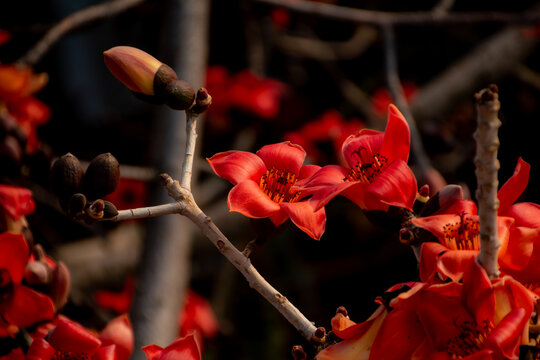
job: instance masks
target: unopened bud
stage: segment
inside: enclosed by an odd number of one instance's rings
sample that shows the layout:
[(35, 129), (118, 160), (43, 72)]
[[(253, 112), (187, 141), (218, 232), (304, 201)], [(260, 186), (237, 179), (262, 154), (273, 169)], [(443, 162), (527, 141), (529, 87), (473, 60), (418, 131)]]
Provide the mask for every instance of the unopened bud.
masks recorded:
[(307, 359), (307, 355), (302, 346), (298, 345), (294, 345), (292, 349), (292, 355), (294, 360), (305, 360)]
[(348, 312), (344, 306), (341, 306), (337, 308), (336, 313), (337, 314), (341, 314), (346, 317), (348, 317)]
[(326, 331), (324, 327), (318, 327), (315, 331), (312, 336), (312, 340), (321, 343), (325, 341)]
[(445, 186), (432, 197), (428, 201), (420, 213), (421, 216), (428, 216), (433, 214), (438, 211), (446, 209), (457, 201), (464, 199), (464, 195), (462, 187), (458, 185), (453, 184)]
[(103, 218), (105, 219), (109, 219), (114, 217), (118, 215), (118, 211), (116, 207), (112, 202), (105, 200), (104, 201), (104, 208), (103, 212), (104, 212)]
[(67, 153), (56, 160), (52, 166), (49, 179), (52, 190), (60, 199), (62, 205), (65, 206), (70, 196), (75, 193), (79, 192), (84, 172), (78, 159), (72, 153)]
[(207, 110), (212, 103), (212, 98), (207, 89), (205, 88), (199, 88), (197, 92), (195, 104), (191, 110), (193, 112), (199, 114)]
[(104, 202), (102, 199), (98, 199), (91, 203), (91, 204), (86, 211), (87, 215), (91, 218), (97, 220), (102, 219), (104, 215)]
[(419, 190), (417, 195), (423, 198), (429, 198), (430, 194), (430, 189), (428, 184), (424, 184)]
[(68, 203), (68, 211), (67, 209), (68, 216), (74, 219), (79, 219), (84, 213), (87, 203), (87, 199), (85, 195), (81, 193), (76, 193), (71, 196)]
[(192, 106), (195, 98), (195, 92), (191, 85), (187, 82), (182, 80), (173, 80), (165, 86), (164, 95), (165, 103), (171, 108), (177, 110), (186, 110)]
[(24, 279), (28, 284), (33, 285), (40, 285), (47, 284), (50, 280), (52, 275), (50, 270), (48, 266), (44, 262), (40, 261), (32, 261), (27, 263), (24, 272)]
[(154, 95), (154, 77), (163, 63), (142, 50), (128, 46), (117, 46), (108, 50), (103, 53), (105, 63), (110, 72), (131, 91), (147, 95)]
[(83, 177), (83, 185), (84, 193), (91, 199), (101, 198), (113, 192), (118, 186), (120, 178), (120, 165), (116, 158), (110, 153), (104, 153), (95, 157), (90, 163)]
[(399, 240), (402, 244), (409, 245), (414, 241), (414, 235), (412, 231), (410, 229), (406, 228), (402, 228), (399, 232)]
[(50, 286), (50, 296), (54, 304), (57, 311), (63, 307), (67, 303), (70, 291), (71, 279), (69, 271), (67, 267), (63, 262), (59, 261), (57, 265), (52, 274), (52, 278)]

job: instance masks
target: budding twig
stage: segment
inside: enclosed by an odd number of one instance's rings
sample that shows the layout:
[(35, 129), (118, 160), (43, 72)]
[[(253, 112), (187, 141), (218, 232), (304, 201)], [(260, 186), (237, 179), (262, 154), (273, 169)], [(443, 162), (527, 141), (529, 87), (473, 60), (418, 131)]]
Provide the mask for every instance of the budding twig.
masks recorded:
[(115, 0), (88, 7), (71, 14), (63, 19), (49, 30), (42, 38), (17, 61), (17, 63), (32, 66), (38, 63), (45, 53), (59, 40), (65, 35), (75, 29), (91, 22), (121, 13), (143, 2), (145, 0)]
[(478, 126), (474, 135), (477, 145), (477, 151), (475, 159), (477, 182), (476, 196), (478, 203), (478, 211), (479, 215), (481, 248), (477, 260), (483, 266), (490, 278), (497, 278), (499, 275), (497, 259), (498, 250), (501, 245), (497, 235), (497, 211), (499, 204), (497, 197), (498, 181), (497, 174), (499, 167), (499, 163), (497, 159), (497, 153), (499, 142), (497, 133), (501, 123), (497, 116), (500, 108), (500, 103), (498, 99), (498, 91), (496, 85), (492, 85), (488, 88), (483, 89), (475, 95), (477, 106), (477, 118)]

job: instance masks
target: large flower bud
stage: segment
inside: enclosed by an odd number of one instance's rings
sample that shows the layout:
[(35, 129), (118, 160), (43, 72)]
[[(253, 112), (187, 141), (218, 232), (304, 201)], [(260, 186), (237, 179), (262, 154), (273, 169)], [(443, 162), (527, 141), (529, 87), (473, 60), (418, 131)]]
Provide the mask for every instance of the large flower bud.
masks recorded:
[(156, 95), (155, 86), (155, 79), (158, 72), (162, 66), (166, 74), (159, 76), (160, 80), (170, 81), (177, 78), (176, 73), (169, 67), (142, 50), (133, 47), (125, 46), (116, 46), (104, 52), (104, 60), (106, 65), (113, 75), (125, 85), (130, 90), (136, 93), (151, 96)]

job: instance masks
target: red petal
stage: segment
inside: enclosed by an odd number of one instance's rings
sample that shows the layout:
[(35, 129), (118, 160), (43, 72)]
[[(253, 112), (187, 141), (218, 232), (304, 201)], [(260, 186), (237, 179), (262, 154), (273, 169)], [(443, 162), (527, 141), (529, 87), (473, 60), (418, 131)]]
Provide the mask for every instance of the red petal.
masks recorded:
[(476, 318), (477, 324), (481, 324), (486, 319), (491, 320), (495, 311), (495, 298), (491, 282), (485, 271), (477, 261), (474, 260), (469, 262), (468, 266), (463, 275), (463, 280), (462, 303)]
[(22, 216), (27, 215), (33, 212), (35, 208), (35, 204), (32, 198), (32, 192), (27, 189), (13, 186), (5, 185), (0, 185), (0, 204), (14, 220), (18, 220)]
[(29, 249), (27, 243), (22, 234), (17, 234), (6, 232), (0, 234), (0, 269), (6, 269), (11, 277), (11, 281), (15, 284), (20, 284), (22, 280), (24, 272), (29, 255)]
[(469, 215), (477, 215), (477, 207), (474, 201), (466, 199), (460, 199), (453, 202), (453, 203), (448, 205), (440, 211), (435, 214), (447, 214), (462, 215), (460, 214)]
[(195, 293), (191, 289), (188, 293), (184, 308), (179, 317), (180, 323), (181, 336), (193, 331), (196, 330), (200, 331), (204, 337), (212, 337), (216, 335), (219, 329), (217, 320), (210, 304), (207, 300)]
[(344, 142), (342, 146), (342, 150), (343, 156), (350, 168), (353, 168), (359, 161), (362, 163), (371, 163), (374, 155), (380, 154), (380, 151), (384, 136), (385, 135), (381, 132), (369, 129), (362, 129), (357, 134), (349, 136)]
[(301, 146), (286, 141), (281, 143), (273, 144), (264, 146), (256, 153), (264, 162), (267, 169), (277, 168), (278, 169), (291, 172), (298, 175), (306, 154), (304, 150)]
[(321, 169), (321, 167), (317, 165), (305, 165), (301, 167), (299, 171), (298, 178), (300, 180), (308, 178), (315, 174), (315, 173)]
[(515, 226), (518, 226), (534, 228), (540, 228), (540, 205), (532, 203), (516, 203), (508, 208), (505, 212), (505, 216), (511, 217), (515, 219)]
[(503, 271), (514, 270), (520, 270), (526, 267), (532, 255), (534, 247), (534, 243), (538, 240), (540, 240), (540, 229), (535, 229), (520, 227), (511, 227), (509, 230), (510, 234), (506, 241), (501, 241), (502, 244), (499, 250), (498, 257), (498, 261)]
[(448, 224), (452, 224), (460, 222), (460, 216), (453, 214), (442, 214), (440, 215), (436, 215), (420, 218), (414, 218), (410, 220), (412, 224), (430, 232), (434, 235), (439, 239), (444, 239), (444, 227)]
[(197, 337), (191, 334), (185, 337), (178, 339), (169, 345), (162, 351), (161, 355), (160, 360), (176, 360), (180, 359), (185, 360), (200, 360), (201, 358), (200, 347), (197, 341)]
[(300, 201), (302, 202), (288, 203), (281, 203), (280, 205), (286, 212), (289, 216), (292, 222), (299, 228), (315, 240), (319, 240), (325, 230), (326, 216), (324, 208), (319, 209), (318, 211), (314, 211), (311, 205), (306, 201)]
[(478, 255), (479, 251), (473, 250), (449, 250), (441, 255), (438, 260), (437, 269), (438, 272), (448, 277), (454, 281), (460, 281), (467, 266), (470, 262), (475, 260)]
[(504, 358), (515, 359), (519, 356), (519, 348), (521, 336), (528, 321), (528, 317), (525, 309), (518, 308), (513, 310), (505, 317), (502, 320), (492, 332), (489, 335), (486, 341), (485, 346), (504, 356)]
[(112, 344), (112, 345), (103, 346), (96, 350), (92, 357), (92, 360), (111, 360), (122, 359), (119, 357), (117, 357), (118, 353), (117, 351), (118, 349), (116, 345)]
[(448, 250), (448, 249), (441, 244), (436, 242), (426, 242), (421, 245), (420, 252), (419, 273), (421, 281), (428, 282), (432, 280), (436, 272), (438, 260), (439, 256)]
[(229, 181), (235, 185), (246, 180), (251, 180), (258, 182), (267, 169), (264, 163), (260, 157), (252, 153), (241, 151), (229, 151), (216, 154), (207, 160), (215, 173), (219, 176)]
[(134, 344), (134, 337), (131, 323), (126, 313), (113, 319), (112, 319), (100, 333), (99, 338), (104, 346), (112, 344), (116, 345), (116, 352), (118, 360), (127, 360), (132, 352)]
[(32, 343), (27, 353), (27, 357), (35, 357), (36, 359), (47, 360), (52, 359), (56, 351), (45, 339), (39, 338), (35, 338)]
[(376, 360), (377, 359), (392, 360), (409, 359), (425, 338), (425, 334), (423, 329), (418, 321), (415, 313), (411, 311), (406, 311), (397, 309), (392, 311), (388, 314), (375, 339), (371, 348), (370, 359)]
[(332, 330), (339, 338), (344, 339), (350, 338), (355, 333), (350, 331), (355, 328), (356, 323), (347, 317), (340, 313), (337, 313), (331, 320), (331, 324)]
[(144, 352), (146, 356), (147, 360), (158, 360), (160, 357), (163, 350), (163, 348), (157, 345), (153, 344), (152, 345), (148, 345), (141, 347)]
[(250, 180), (246, 180), (233, 187), (228, 196), (228, 205), (231, 212), (238, 212), (250, 218), (263, 218), (268, 217), (276, 213), (280, 210), (279, 204), (271, 200), (260, 188), (258, 184)]
[(54, 306), (52, 300), (47, 296), (31, 289), (23, 285), (15, 286), (13, 297), (5, 308), (3, 315), (9, 323), (22, 327), (27, 327), (44, 320), (51, 320), (54, 316)]
[(92, 354), (100, 347), (101, 341), (95, 336), (89, 332), (76, 322), (65, 319), (59, 319), (58, 323), (56, 327), (49, 336), (49, 341), (58, 351), (73, 352), (77, 354), (81, 353)]
[(404, 161), (398, 160), (395, 161), (374, 179), (373, 183), (368, 186), (365, 196), (365, 205), (368, 210), (385, 210), (391, 205), (401, 207), (412, 210), (412, 206), (415, 200), (418, 189), (416, 179), (412, 171)]
[(520, 157), (516, 166), (514, 173), (498, 191), (497, 196), (499, 200), (499, 206), (498, 213), (503, 214), (508, 208), (511, 205), (516, 201), (523, 192), (527, 186), (529, 179), (530, 165), (526, 162)]
[(286, 211), (280, 207), (280, 210), (277, 212), (271, 215), (269, 218), (276, 227), (280, 226), (281, 225), (287, 220), (289, 219), (289, 217)]
[(381, 147), (380, 154), (384, 156), (388, 159), (389, 163), (395, 160), (402, 160), (406, 163), (408, 161), (410, 146), (410, 133), (409, 126), (403, 115), (401, 113), (395, 106), (391, 104), (388, 110), (388, 119), (385, 131), (384, 132), (384, 139)]

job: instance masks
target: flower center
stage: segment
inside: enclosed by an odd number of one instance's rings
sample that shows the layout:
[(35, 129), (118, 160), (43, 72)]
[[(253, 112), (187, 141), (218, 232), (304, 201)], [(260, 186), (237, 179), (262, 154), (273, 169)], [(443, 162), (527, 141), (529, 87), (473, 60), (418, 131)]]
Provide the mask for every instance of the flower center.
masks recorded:
[(447, 344), (448, 346), (447, 350), (448, 354), (451, 359), (461, 359), (482, 349), (484, 343), (490, 332), (494, 327), (488, 320), (484, 320), (480, 326), (473, 320), (471, 321), (466, 321), (458, 326), (461, 330), (460, 334), (449, 340)]
[(70, 351), (56, 351), (56, 352), (53, 356), (52, 360), (89, 360), (92, 358), (88, 355), (83, 353), (74, 353)]
[(261, 177), (259, 185), (266, 195), (273, 201), (277, 203), (286, 202), (293, 202), (297, 201), (300, 195), (300, 191), (291, 192), (290, 187), (297, 182), (297, 177), (294, 173), (274, 168), (266, 170), (268, 171)]
[(443, 228), (444, 234), (443, 241), (443, 245), (452, 250), (480, 250), (479, 224), (478, 220), (475, 220), (461, 213), (459, 222), (446, 224)]
[(387, 157), (377, 154), (372, 155), (363, 147), (351, 153), (351, 157), (355, 157), (358, 159), (355, 165), (350, 170), (346, 177), (342, 180), (347, 181), (360, 181), (364, 183), (372, 183), (375, 178), (381, 173), (388, 161)]

